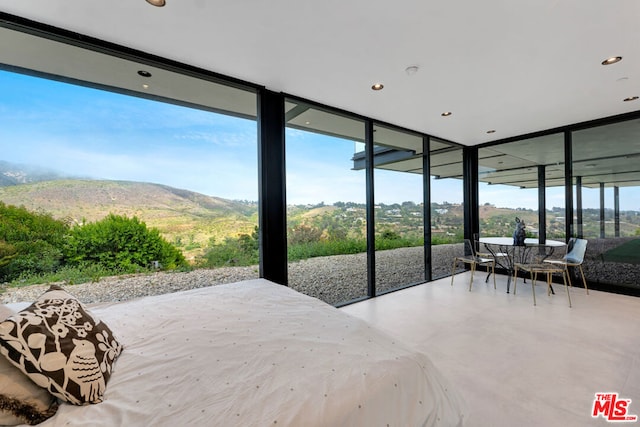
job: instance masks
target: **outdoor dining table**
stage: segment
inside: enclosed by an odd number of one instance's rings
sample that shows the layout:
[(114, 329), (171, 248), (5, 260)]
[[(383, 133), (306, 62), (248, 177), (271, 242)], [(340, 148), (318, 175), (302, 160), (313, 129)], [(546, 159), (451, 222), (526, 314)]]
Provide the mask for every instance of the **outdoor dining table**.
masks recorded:
[[(535, 248), (542, 250), (541, 255), (540, 262), (553, 254), (556, 248), (567, 246), (565, 242), (553, 240), (546, 240), (541, 244), (538, 239), (532, 238), (525, 238), (524, 245), (516, 246), (512, 237), (480, 237), (479, 241), (494, 258), (497, 265), (508, 272), (507, 284), (507, 293), (509, 293), (511, 278), (514, 273), (514, 267), (515, 263), (526, 263), (531, 255), (531, 251)], [(486, 279), (488, 281), (489, 273)]]

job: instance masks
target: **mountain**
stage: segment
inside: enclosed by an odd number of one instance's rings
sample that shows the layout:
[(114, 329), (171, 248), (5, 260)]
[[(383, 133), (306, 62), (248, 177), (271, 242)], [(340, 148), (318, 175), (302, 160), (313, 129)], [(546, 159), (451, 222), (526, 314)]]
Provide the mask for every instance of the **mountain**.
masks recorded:
[(0, 160), (0, 187), (52, 180), (64, 178), (65, 175), (52, 170), (37, 166), (18, 164), (8, 162)]
[(223, 241), (225, 237), (235, 237), (243, 233), (250, 234), (257, 222), (257, 203), (233, 201), (158, 184), (124, 181), (89, 180), (85, 179), (58, 179), (54, 180), (11, 185), (0, 187), (0, 201), (10, 205), (23, 206), (30, 210), (47, 212), (57, 219), (62, 219), (72, 224), (78, 224), (99, 220), (111, 213), (131, 217), (136, 216), (150, 227), (157, 228), (167, 240), (183, 250), (187, 258), (193, 258), (207, 246), (211, 237), (218, 242)]

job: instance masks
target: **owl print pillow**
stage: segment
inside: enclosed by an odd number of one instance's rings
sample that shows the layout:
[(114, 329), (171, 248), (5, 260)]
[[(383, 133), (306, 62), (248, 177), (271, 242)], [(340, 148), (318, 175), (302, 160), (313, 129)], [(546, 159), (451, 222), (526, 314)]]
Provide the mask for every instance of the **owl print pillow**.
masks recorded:
[(55, 396), (69, 403), (79, 405), (102, 402), (105, 389), (115, 361), (122, 351), (122, 347), (106, 324), (93, 316), (78, 300), (58, 286), (53, 285), (29, 307), (11, 316), (0, 324), (0, 353), (38, 385), (46, 389)]

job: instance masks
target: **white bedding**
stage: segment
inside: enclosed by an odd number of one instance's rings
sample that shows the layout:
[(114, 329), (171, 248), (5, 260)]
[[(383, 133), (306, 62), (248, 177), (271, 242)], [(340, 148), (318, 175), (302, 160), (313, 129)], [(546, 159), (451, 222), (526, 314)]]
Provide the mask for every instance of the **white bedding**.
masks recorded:
[(125, 346), (107, 386), (104, 403), (85, 406), (62, 405), (55, 416), (44, 422), (42, 426), (299, 426), (461, 426), (463, 417), (458, 397), (426, 356), (413, 350), (364, 322), (320, 301), (263, 279), (242, 282), (91, 307), (91, 311), (104, 321)]

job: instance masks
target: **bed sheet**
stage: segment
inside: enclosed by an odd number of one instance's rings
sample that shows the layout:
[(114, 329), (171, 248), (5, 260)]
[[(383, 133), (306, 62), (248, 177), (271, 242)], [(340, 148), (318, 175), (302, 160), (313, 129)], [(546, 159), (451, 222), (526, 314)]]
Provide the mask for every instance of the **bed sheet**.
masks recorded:
[(256, 279), (123, 302), (93, 306), (92, 312), (108, 324), (124, 345), (124, 351), (116, 363), (102, 403), (88, 406), (62, 405), (55, 416), (41, 424), (45, 427), (60, 426), (287, 426), (463, 426), (463, 405), (444, 377), (425, 354), (413, 350), (386, 333), (325, 303), (263, 279)]

